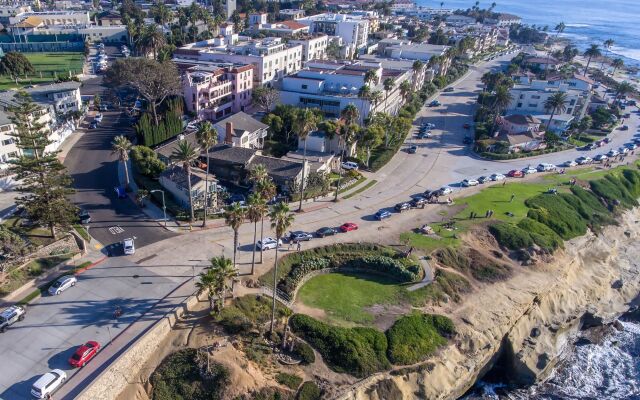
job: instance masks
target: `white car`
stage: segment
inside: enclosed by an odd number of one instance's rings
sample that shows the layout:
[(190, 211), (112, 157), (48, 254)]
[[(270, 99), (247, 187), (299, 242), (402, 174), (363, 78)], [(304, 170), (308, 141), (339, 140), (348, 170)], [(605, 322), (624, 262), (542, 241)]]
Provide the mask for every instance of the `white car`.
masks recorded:
[(552, 164), (546, 163), (542, 163), (537, 166), (537, 171), (539, 172), (543, 172), (552, 171), (556, 169), (556, 166)]
[(580, 157), (575, 160), (576, 161), (578, 165), (584, 165), (589, 164), (593, 161), (590, 157), (586, 156), (582, 156), (584, 157)]
[(135, 253), (135, 248), (134, 239), (132, 238), (127, 238), (123, 240), (123, 244), (124, 254), (127, 255), (134, 255)]
[(574, 167), (578, 165), (577, 162), (573, 161), (574, 160), (570, 160), (565, 162), (562, 164), (564, 167)]
[(523, 167), (522, 172), (525, 174), (532, 174), (537, 172), (539, 171), (535, 168), (530, 166), (528, 166), (524, 168)]
[(55, 369), (40, 377), (32, 386), (31, 395), (38, 399), (44, 399), (48, 397), (53, 393), (64, 383), (67, 378), (67, 376), (65, 372), (59, 369)]
[(257, 248), (261, 250), (275, 249), (278, 245), (278, 247), (282, 245), (282, 240), (276, 241), (276, 239), (270, 237), (266, 237), (261, 240), (258, 240), (256, 243)]
[(58, 279), (49, 287), (48, 291), (50, 295), (58, 295), (67, 289), (76, 285), (77, 281), (76, 277), (72, 275), (66, 275)]
[(103, 118), (103, 115), (100, 113), (99, 113), (95, 115), (94, 120), (98, 122), (102, 122)]
[(478, 180), (474, 179), (466, 179), (461, 182), (462, 186), (467, 187), (473, 186), (477, 186), (479, 184)]
[(506, 176), (502, 174), (498, 173), (495, 173), (490, 176), (490, 177), (492, 181), (500, 181), (506, 179)]
[(620, 154), (617, 150), (613, 149), (611, 149), (606, 155), (609, 157), (615, 157), (619, 155)]
[(601, 154), (594, 156), (594, 161), (600, 162), (604, 162), (608, 160), (608, 159), (607, 155)]
[(621, 147), (618, 149), (619, 153), (624, 154), (630, 153), (629, 152), (629, 148), (625, 147)]
[(446, 187), (441, 187), (439, 190), (440, 195), (446, 195), (452, 193), (452, 189), (449, 187), (444, 186)]
[(357, 163), (349, 161), (345, 162), (344, 161), (341, 165), (342, 169), (347, 170), (358, 170), (359, 167)]

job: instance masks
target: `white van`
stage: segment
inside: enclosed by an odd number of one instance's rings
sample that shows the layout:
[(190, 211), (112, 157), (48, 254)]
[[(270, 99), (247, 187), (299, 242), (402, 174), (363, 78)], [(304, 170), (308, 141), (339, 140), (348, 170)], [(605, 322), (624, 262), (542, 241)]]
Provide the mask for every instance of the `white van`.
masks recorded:
[(31, 395), (39, 399), (45, 399), (61, 386), (67, 378), (66, 372), (58, 369), (54, 369), (40, 377), (32, 386)]
[(123, 240), (123, 244), (124, 254), (127, 255), (133, 255), (135, 254), (135, 250), (134, 239), (130, 238), (127, 238)]

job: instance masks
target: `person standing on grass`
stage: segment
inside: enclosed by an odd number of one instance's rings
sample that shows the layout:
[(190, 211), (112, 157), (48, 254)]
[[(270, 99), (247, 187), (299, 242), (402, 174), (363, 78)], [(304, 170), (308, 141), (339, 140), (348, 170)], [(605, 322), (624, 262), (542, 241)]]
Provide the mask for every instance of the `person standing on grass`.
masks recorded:
[(513, 202), (514, 198), (515, 198), (515, 194), (513, 192), (512, 194), (509, 202), (511, 202), (509, 203)]

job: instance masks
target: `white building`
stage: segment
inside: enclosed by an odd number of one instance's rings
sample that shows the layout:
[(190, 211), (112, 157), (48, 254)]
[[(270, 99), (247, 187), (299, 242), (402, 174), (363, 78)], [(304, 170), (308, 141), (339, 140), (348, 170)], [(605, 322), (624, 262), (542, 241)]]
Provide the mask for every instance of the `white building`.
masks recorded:
[(282, 9), (279, 11), (279, 15), (281, 18), (288, 19), (293, 19), (293, 20), (297, 19), (302, 18), (306, 15), (304, 10), (296, 9)]
[(310, 34), (306, 35), (299, 35), (294, 39), (290, 39), (289, 44), (302, 46), (302, 62), (319, 59), (326, 59), (326, 52), (329, 41), (329, 37), (324, 34)]
[(21, 4), (2, 4), (0, 7), (0, 23), (5, 24), (10, 24), (10, 17), (14, 17), (19, 14), (32, 12), (31, 6), (27, 4), (19, 5)]
[(311, 33), (324, 33), (330, 36), (338, 36), (342, 38), (344, 44), (359, 49), (366, 48), (369, 31), (369, 21), (361, 16), (340, 14), (332, 14), (329, 13), (310, 16), (295, 20), (302, 24), (309, 26)]
[(11, 136), (14, 132), (14, 126), (9, 118), (9, 114), (4, 111), (0, 111), (0, 165), (1, 169), (6, 169), (7, 165), (7, 162), (15, 158), (19, 155), (19, 150), (16, 145), (15, 139)]
[(214, 126), (218, 134), (218, 142), (228, 144), (234, 147), (238, 147), (256, 149), (262, 149), (264, 140), (267, 135), (267, 130), (269, 126), (255, 119), (249, 115), (243, 112), (238, 112), (218, 122)]
[(268, 36), (283, 37), (292, 37), (298, 35), (305, 34), (309, 34), (309, 26), (300, 23), (292, 20), (285, 21), (272, 23), (265, 23), (254, 25), (252, 29), (263, 33)]
[(507, 27), (513, 25), (519, 25), (522, 23), (522, 19), (518, 16), (512, 14), (500, 13), (497, 19), (491, 19), (486, 22), (494, 24), (500, 27)]
[(88, 11), (44, 11), (40, 12), (23, 12), (9, 18), (9, 24), (15, 24), (21, 22), (29, 17), (36, 18), (46, 25), (83, 25), (90, 24), (91, 20)]

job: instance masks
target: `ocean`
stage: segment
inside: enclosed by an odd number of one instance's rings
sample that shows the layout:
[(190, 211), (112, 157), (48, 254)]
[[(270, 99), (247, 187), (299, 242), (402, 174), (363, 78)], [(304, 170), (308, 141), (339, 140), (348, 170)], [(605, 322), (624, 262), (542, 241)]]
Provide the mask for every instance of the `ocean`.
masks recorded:
[[(495, 11), (515, 14), (521, 17), (524, 23), (539, 26), (549, 26), (550, 31), (560, 22), (564, 22), (566, 26), (565, 32), (561, 36), (573, 41), (582, 51), (592, 43), (599, 44), (602, 48), (602, 43), (608, 39), (613, 39), (615, 43), (611, 49), (612, 57), (617, 56), (623, 59), (627, 65), (640, 67), (640, 27), (638, 19), (640, 15), (640, 0), (496, 0)], [(450, 0), (444, 2), (444, 8), (465, 9), (472, 7), (476, 1), (468, 0)], [(440, 1), (424, 0), (416, 0), (418, 5), (436, 8), (440, 7)], [(480, 8), (489, 8), (492, 1), (480, 1)]]

